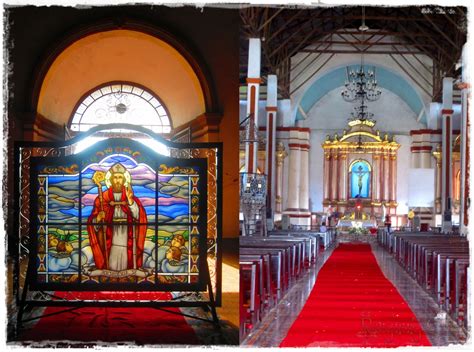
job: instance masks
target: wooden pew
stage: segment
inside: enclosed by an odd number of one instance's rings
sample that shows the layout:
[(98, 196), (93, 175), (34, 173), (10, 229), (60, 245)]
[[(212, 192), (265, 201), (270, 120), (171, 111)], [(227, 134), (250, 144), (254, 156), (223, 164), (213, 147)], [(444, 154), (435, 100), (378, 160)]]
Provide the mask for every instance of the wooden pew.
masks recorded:
[(469, 244), (465, 237), (430, 233), (400, 233), (391, 235), (390, 239), (381, 234), (378, 239), (385, 249), (389, 250), (392, 245), (392, 254), (400, 264), (425, 290), (431, 294), (441, 308), (445, 309), (458, 323), (466, 326), (466, 312), (468, 295), (467, 278), (467, 273), (469, 265)]
[(256, 293), (258, 284), (258, 266), (256, 262), (252, 261), (249, 262), (245, 261), (239, 261), (240, 273), (240, 305), (242, 306), (240, 320), (240, 332), (243, 336), (247, 335), (260, 318), (259, 313), (260, 310), (258, 296)]
[(285, 278), (285, 266), (286, 256), (284, 251), (280, 249), (270, 248), (262, 248), (244, 247), (240, 247), (240, 254), (266, 255), (270, 255), (270, 268), (269, 273), (271, 282), (270, 287), (271, 287), (272, 299), (275, 303), (282, 297), (287, 288)]
[(298, 252), (297, 251), (297, 245), (293, 243), (289, 242), (281, 241), (266, 241), (261, 238), (263, 237), (240, 237), (240, 248), (244, 247), (257, 248), (268, 248), (279, 249), (285, 251), (284, 281), (287, 288), (291, 280), (295, 277), (297, 260), (296, 260)]
[(243, 262), (256, 262), (259, 268), (258, 270), (259, 276), (259, 285), (256, 293), (259, 297), (260, 305), (260, 315), (262, 315), (266, 309), (268, 309), (271, 303), (271, 293), (268, 291), (271, 289), (269, 285), (268, 278), (270, 274), (269, 270), (270, 268), (269, 258), (269, 254), (244, 254), (240, 253), (239, 259)]
[(317, 239), (319, 239), (315, 236), (297, 234), (295, 235), (289, 233), (283, 232), (269, 232), (267, 237), (264, 238), (270, 239), (285, 240), (296, 241), (300, 241), (304, 243), (303, 254), (302, 262), (304, 266), (308, 267), (316, 261), (316, 257), (318, 254), (317, 246), (318, 246)]
[(306, 261), (308, 256), (307, 251), (309, 245), (310, 247), (310, 242), (304, 239), (291, 237), (273, 236), (265, 236), (267, 237), (258, 238), (265, 243), (287, 243), (294, 246), (295, 250), (293, 261), (294, 260), (291, 276), (298, 277), (302, 272)]

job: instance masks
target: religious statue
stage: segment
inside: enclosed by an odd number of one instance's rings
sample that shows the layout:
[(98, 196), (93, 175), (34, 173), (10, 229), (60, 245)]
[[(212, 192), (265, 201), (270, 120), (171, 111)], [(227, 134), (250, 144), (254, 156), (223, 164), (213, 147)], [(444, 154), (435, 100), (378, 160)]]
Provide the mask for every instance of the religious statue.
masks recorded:
[(367, 175), (367, 171), (363, 171), (363, 169), (361, 165), (358, 165), (360, 166), (356, 169), (359, 170), (354, 173), (358, 176), (358, 193), (357, 197), (361, 197), (361, 193), (363, 185), (363, 177), (366, 173)]
[[(131, 184), (131, 175), (122, 164), (116, 163), (109, 170), (105, 176), (103, 172), (97, 171), (93, 177), (93, 181), (98, 185), (99, 193), (94, 202), (93, 209), (87, 223), (87, 229), (95, 263), (96, 269), (105, 269), (115, 271), (121, 271), (129, 269), (140, 269), (143, 265), (143, 256), (146, 233), (146, 225), (147, 219), (145, 210), (139, 199), (135, 196)], [(105, 179), (108, 190), (103, 192), (100, 182)]]

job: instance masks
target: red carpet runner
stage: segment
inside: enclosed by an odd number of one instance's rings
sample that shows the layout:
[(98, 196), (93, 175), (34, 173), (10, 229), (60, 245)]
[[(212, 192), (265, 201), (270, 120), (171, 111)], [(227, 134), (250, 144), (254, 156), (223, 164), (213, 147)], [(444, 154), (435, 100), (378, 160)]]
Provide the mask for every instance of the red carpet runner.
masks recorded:
[[(94, 341), (115, 342), (129, 341), (137, 345), (152, 344), (181, 344), (188, 345), (201, 343), (195, 334), (193, 328), (189, 326), (183, 316), (176, 315), (151, 308), (82, 308), (72, 311), (48, 317), (43, 317), (32, 329), (25, 331), (18, 339), (22, 341), (72, 341), (89, 343)], [(97, 292), (93, 294), (96, 298), (119, 299), (138, 299), (146, 300), (151, 299), (164, 299), (169, 293), (142, 292), (138, 293), (130, 292)], [(69, 307), (49, 307), (44, 311), (44, 315), (63, 310)], [(91, 293), (85, 292), (75, 294), (82, 299), (91, 299)], [(177, 312), (179, 308), (165, 308)], [(58, 296), (65, 293), (56, 292)]]
[(314, 346), (335, 347), (339, 346), (370, 347), (427, 346), (431, 345), (428, 339), (412, 311), (393, 285), (384, 276), (368, 244), (340, 244), (334, 251), (319, 273), (314, 287), (303, 309), (279, 347), (310, 347)]

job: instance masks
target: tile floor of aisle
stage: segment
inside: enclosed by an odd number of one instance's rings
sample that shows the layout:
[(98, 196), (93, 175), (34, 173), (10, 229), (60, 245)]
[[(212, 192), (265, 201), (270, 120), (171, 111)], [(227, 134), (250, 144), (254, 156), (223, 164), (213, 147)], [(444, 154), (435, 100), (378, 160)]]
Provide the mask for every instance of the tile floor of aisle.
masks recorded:
[[(445, 346), (451, 344), (463, 344), (466, 340), (466, 334), (449, 317), (445, 320), (436, 319), (439, 309), (434, 301), (402, 268), (385, 250), (376, 243), (372, 243), (372, 250), (384, 275), (392, 282), (409, 305), (419, 321), (433, 346)], [(261, 324), (240, 344), (243, 346), (278, 347), (301, 311), (316, 281), (318, 272), (329, 257), (335, 247), (333, 247), (324, 253), (320, 261), (303, 276), (297, 280), (284, 298), (272, 311), (267, 314)]]

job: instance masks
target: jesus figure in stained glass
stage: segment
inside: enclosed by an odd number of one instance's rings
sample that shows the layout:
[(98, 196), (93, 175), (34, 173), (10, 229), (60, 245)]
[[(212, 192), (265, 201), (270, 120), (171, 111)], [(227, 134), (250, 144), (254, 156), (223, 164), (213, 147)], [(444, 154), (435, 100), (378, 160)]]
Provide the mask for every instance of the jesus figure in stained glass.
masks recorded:
[(108, 188), (104, 193), (100, 182), (104, 175), (96, 174), (93, 178), (99, 189), (99, 193), (94, 202), (92, 213), (89, 217), (87, 228), (96, 268), (117, 271), (132, 269), (140, 269), (143, 265), (143, 256), (146, 233), (146, 225), (147, 219), (145, 210), (139, 199), (135, 196), (131, 184), (131, 175), (122, 164), (116, 163), (109, 170), (105, 176), (105, 181)]

